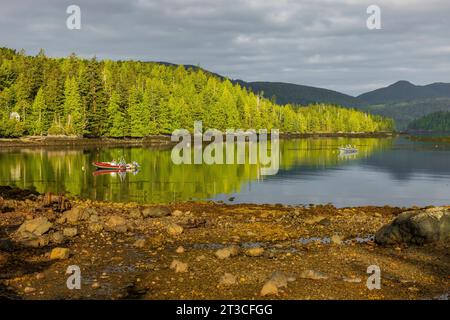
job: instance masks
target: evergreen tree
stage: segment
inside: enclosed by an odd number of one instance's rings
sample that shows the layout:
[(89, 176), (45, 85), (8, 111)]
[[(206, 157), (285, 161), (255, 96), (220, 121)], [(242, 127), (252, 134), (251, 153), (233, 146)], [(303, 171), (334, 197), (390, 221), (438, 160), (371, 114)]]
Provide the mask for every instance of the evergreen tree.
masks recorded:
[(65, 93), (64, 110), (65, 130), (66, 134), (82, 136), (85, 130), (86, 117), (84, 107), (81, 102), (77, 81), (75, 77), (67, 77), (65, 84)]
[(109, 127), (108, 136), (113, 137), (124, 137), (126, 134), (126, 119), (123, 110), (120, 105), (121, 99), (119, 94), (113, 91), (109, 102), (108, 109), (108, 113), (109, 117), (108, 121)]
[(44, 92), (41, 87), (38, 91), (36, 96), (32, 105), (32, 110), (29, 125), (29, 132), (33, 135), (43, 135), (44, 131), (44, 126), (46, 114), (46, 108), (44, 96)]

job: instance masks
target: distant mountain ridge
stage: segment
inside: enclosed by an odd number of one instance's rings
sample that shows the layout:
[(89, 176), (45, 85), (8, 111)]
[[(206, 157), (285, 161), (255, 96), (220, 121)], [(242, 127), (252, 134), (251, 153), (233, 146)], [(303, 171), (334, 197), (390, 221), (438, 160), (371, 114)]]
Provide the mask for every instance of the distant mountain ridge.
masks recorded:
[(395, 83), (387, 87), (382, 88), (356, 96), (359, 100), (366, 104), (383, 104), (389, 102), (407, 101), (420, 99), (441, 98), (445, 97), (450, 98), (450, 83), (434, 83), (427, 85), (415, 85), (407, 81), (403, 80)]
[(247, 82), (240, 80), (234, 80), (242, 86), (255, 92), (263, 92), (265, 97), (270, 99), (274, 96), (275, 101), (280, 104), (289, 104), (287, 103), (305, 105), (317, 103), (327, 103), (340, 105), (350, 107), (356, 107), (361, 103), (358, 99), (352, 96), (335, 91), (327, 89), (309, 86), (279, 82)]

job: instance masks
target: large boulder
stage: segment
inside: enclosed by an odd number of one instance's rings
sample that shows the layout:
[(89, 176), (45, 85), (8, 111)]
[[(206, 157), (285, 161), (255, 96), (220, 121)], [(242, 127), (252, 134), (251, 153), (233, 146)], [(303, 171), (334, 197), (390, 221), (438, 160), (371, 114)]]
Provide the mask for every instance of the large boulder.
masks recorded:
[(379, 244), (385, 245), (403, 243), (417, 244), (420, 245), (440, 241), (445, 242), (450, 240), (450, 207), (436, 207), (434, 208), (424, 209), (404, 212), (399, 215), (389, 224), (382, 227), (375, 235), (375, 242)]
[(16, 233), (16, 236), (20, 239), (31, 239), (36, 238), (44, 234), (49, 231), (49, 229), (54, 225), (45, 217), (40, 217), (34, 219), (25, 221), (19, 228)]

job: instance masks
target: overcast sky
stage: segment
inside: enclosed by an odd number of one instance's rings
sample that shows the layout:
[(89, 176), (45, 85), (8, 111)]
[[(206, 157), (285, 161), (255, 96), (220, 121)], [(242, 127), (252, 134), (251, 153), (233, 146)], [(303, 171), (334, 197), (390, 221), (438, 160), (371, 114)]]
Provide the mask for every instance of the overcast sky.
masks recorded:
[[(249, 81), (282, 81), (328, 88), (354, 95), (402, 80), (408, 80), (417, 84), (436, 82), (450, 82), (450, 0), (296, 0), (130, 0), (90, 0), (0, 0), (0, 45), (23, 50), (34, 55), (42, 47), (49, 56), (65, 56), (73, 52), (80, 56), (117, 59), (135, 59), (199, 65), (204, 68), (231, 78)], [(371, 3), (381, 7), (382, 30), (369, 30), (366, 26), (367, 8)], [(66, 7), (76, 3), (81, 9), (81, 30), (68, 30), (66, 26)]]

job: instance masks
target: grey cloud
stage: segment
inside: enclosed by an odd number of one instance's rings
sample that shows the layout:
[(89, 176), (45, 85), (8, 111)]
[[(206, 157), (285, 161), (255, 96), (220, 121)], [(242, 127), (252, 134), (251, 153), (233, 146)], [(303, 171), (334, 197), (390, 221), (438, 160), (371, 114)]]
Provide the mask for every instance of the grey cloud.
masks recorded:
[[(46, 0), (34, 1), (28, 0), (0, 1), (0, 45), (19, 49), (23, 48), (32, 55), (43, 47), (49, 56), (64, 56), (76, 51), (80, 56), (119, 59), (135, 59), (200, 65), (205, 68), (232, 78), (247, 80), (282, 81), (324, 87), (355, 94), (404, 79), (420, 84), (437, 81), (450, 82), (449, 70), (450, 42), (450, 3), (446, 0), (419, 1), (415, 0), (343, 0), (339, 1), (325, 0), (308, 1), (280, 0), (270, 2), (261, 0), (134, 0), (126, 2), (118, 0), (74, 0), (68, 1)], [(366, 7), (374, 2), (382, 8), (382, 30), (369, 31), (366, 27)], [(78, 4), (82, 11), (82, 29), (70, 31), (65, 27), (66, 9), (69, 4)]]

